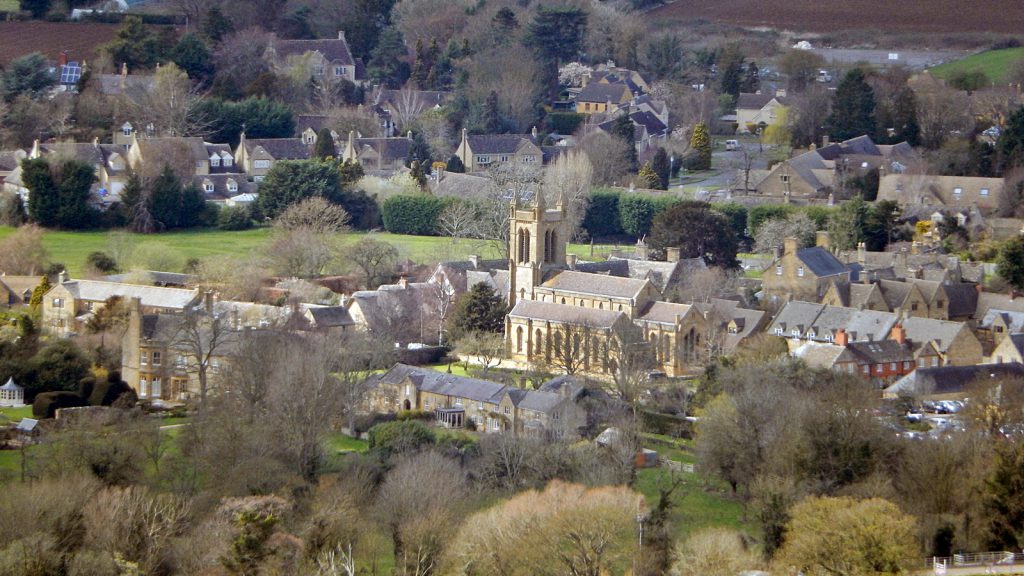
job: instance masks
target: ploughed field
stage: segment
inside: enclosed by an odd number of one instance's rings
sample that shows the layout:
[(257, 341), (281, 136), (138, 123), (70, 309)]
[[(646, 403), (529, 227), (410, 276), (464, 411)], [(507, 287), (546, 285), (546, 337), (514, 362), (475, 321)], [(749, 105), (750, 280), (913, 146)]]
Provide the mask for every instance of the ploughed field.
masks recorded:
[(685, 21), (701, 19), (752, 27), (767, 27), (786, 30), (824, 33), (844, 29), (872, 29), (890, 32), (923, 32), (946, 33), (985, 32), (1016, 34), (1021, 32), (1021, 25), (1024, 20), (1024, 3), (1019, 0), (903, 0), (896, 2), (889, 0), (848, 0), (825, 2), (818, 0), (677, 0), (649, 12), (656, 26), (664, 26), (673, 21)]

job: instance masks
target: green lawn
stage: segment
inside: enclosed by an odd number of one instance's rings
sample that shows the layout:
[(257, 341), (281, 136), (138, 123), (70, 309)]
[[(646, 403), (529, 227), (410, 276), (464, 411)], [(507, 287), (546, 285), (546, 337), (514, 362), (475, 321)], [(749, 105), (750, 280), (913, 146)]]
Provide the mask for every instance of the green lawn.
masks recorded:
[[(757, 527), (752, 523), (744, 520), (743, 507), (739, 502), (733, 499), (724, 485), (708, 484), (696, 474), (682, 472), (684, 484), (673, 493), (672, 499), (675, 504), (673, 511), (673, 519), (678, 538), (684, 538), (688, 535), (703, 528), (714, 527), (725, 527), (756, 535)], [(659, 493), (659, 487), (670, 485), (671, 473), (668, 469), (659, 467), (639, 470), (634, 488), (646, 497), (649, 507), (656, 504)]]
[(368, 448), (368, 442), (365, 440), (358, 439), (339, 433), (331, 435), (328, 439), (326, 443), (328, 451), (332, 453), (336, 453), (341, 451), (356, 452), (365, 452)]
[[(177, 255), (176, 259), (183, 263), (189, 259), (228, 254), (241, 256), (261, 247), (269, 241), (271, 231), (268, 227), (242, 231), (199, 230), (170, 232), (149, 235), (129, 233), (137, 257), (147, 252), (147, 246), (159, 246)], [(451, 260), (463, 260), (472, 253), (488, 260), (501, 257), (493, 243), (479, 240), (461, 240), (453, 243), (450, 238), (422, 236), (397, 235), (386, 233), (374, 233), (375, 238), (394, 245), (402, 257), (420, 263), (432, 263)], [(93, 251), (110, 251), (110, 231), (46, 231), (42, 240), (51, 261), (64, 264), (73, 278), (84, 274), (86, 257)], [(568, 251), (586, 259), (606, 255), (613, 245), (570, 244)], [(355, 243), (367, 233), (348, 233), (341, 238), (342, 244)], [(0, 226), (0, 241), (13, 233), (15, 228)]]
[(20, 8), (18, 0), (0, 0), (0, 11), (9, 12), (17, 12)]
[(10, 421), (11, 422), (17, 422), (24, 418), (28, 418), (32, 417), (32, 406), (23, 406), (25, 407), (13, 408), (0, 408), (0, 424)]
[(946, 63), (930, 69), (932, 75), (941, 79), (946, 79), (958, 72), (981, 69), (992, 82), (999, 83), (1005, 83), (1007, 74), (1011, 69), (1013, 64), (1020, 60), (1024, 60), (1024, 47), (1019, 47), (996, 50), (992, 50), (969, 56), (960, 60)]

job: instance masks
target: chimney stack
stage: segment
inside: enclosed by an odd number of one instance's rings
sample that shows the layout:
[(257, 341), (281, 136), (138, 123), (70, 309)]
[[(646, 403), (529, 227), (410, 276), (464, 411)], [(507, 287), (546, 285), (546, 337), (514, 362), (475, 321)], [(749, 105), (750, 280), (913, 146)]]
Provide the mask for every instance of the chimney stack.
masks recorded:
[(575, 270), (577, 265), (577, 254), (567, 253), (566, 256), (566, 261), (568, 266), (570, 270)]
[(59, 273), (58, 278), (58, 283), (61, 284), (68, 282), (69, 278), (69, 276), (66, 270), (63, 270)]
[(891, 332), (890, 339), (902, 345), (906, 343), (906, 335), (905, 330), (902, 325), (902, 323), (898, 323), (893, 326)]
[(857, 244), (857, 261), (862, 267), (866, 265), (866, 245), (863, 241)]
[(408, 286), (408, 281), (407, 276), (403, 275), (399, 278), (399, 280), (398, 284), (402, 289), (406, 289)]
[(849, 338), (847, 333), (844, 328), (840, 328), (836, 333), (835, 338), (835, 345), (845, 347), (849, 344)]
[(474, 269), (478, 269), (479, 267), (479, 256), (474, 254), (468, 255), (468, 261), (472, 264), (472, 265)]
[(666, 247), (666, 260), (669, 262), (679, 262), (681, 255), (681, 249), (678, 247)]
[(827, 134), (822, 137), (822, 148), (824, 148), (830, 145), (830, 138)]
[(212, 315), (213, 311), (214, 298), (214, 294), (212, 290), (206, 290), (203, 295), (204, 306), (206, 313)]
[(816, 232), (816, 246), (829, 250), (831, 249), (829, 232), (820, 230)]
[(648, 247), (644, 239), (637, 240), (637, 242), (635, 250), (635, 254), (637, 259), (645, 261), (648, 260)]
[(784, 239), (784, 254), (787, 255), (795, 254), (797, 250), (797, 239), (792, 237), (788, 237)]
[(345, 32), (340, 30), (339, 30), (337, 35), (339, 40), (345, 40)]

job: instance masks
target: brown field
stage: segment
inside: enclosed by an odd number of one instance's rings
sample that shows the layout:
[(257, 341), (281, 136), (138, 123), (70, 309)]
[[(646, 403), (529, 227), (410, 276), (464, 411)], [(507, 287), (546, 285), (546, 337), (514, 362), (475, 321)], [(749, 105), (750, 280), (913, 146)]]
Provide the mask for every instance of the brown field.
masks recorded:
[(0, 64), (5, 66), (13, 59), (32, 52), (41, 52), (49, 59), (56, 60), (61, 51), (67, 50), (70, 60), (93, 60), (99, 47), (113, 39), (120, 25), (114, 24), (90, 23), (69, 23), (34, 21), (0, 22)]
[(653, 10), (649, 14), (658, 27), (669, 26), (672, 21), (679, 22), (702, 20), (752, 27), (765, 27), (800, 32), (828, 33), (843, 30), (873, 29), (888, 32), (945, 33), (983, 32), (1021, 34), (1024, 21), (1024, 0), (844, 0), (838, 1), (804, 0), (676, 0), (671, 3)]

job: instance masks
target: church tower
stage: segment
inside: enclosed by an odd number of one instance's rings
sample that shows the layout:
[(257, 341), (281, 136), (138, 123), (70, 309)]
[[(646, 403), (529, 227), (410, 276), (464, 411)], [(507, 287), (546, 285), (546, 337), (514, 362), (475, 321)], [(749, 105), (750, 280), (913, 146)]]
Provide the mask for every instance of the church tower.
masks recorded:
[(566, 219), (566, 203), (560, 195), (554, 208), (548, 208), (542, 191), (538, 191), (531, 203), (524, 203), (514, 191), (510, 202), (509, 269), (509, 304), (513, 306), (518, 299), (533, 300), (533, 288), (541, 283), (546, 271), (552, 269), (564, 269), (566, 265), (566, 250), (568, 238), (568, 229)]

